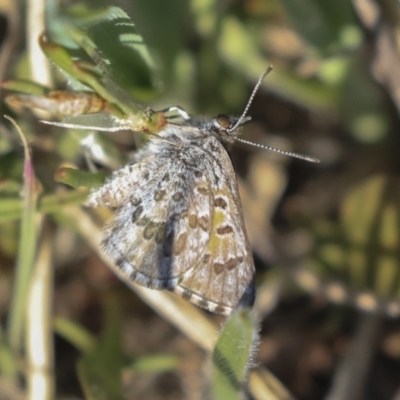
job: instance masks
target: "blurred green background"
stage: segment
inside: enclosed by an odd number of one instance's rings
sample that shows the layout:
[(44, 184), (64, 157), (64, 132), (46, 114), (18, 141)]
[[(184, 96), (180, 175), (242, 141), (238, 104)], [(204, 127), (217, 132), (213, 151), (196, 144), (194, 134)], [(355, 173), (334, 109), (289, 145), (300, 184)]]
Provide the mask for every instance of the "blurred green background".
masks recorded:
[[(242, 128), (243, 139), (320, 158), (321, 164), (312, 164), (238, 143), (230, 151), (238, 178), (247, 228), (257, 267), (258, 298), (255, 311), (261, 325), (260, 344), (253, 354), (256, 364), (269, 369), (297, 399), (396, 399), (399, 394), (400, 363), (400, 182), (399, 178), (400, 44), (400, 5), (397, 1), (361, 0), (152, 0), (64, 2), (25, 2), (0, 1), (0, 80), (25, 79), (58, 89), (79, 89), (73, 78), (63, 76), (54, 64), (50, 65), (35, 46), (39, 33), (46, 27), (51, 38), (81, 56), (75, 44), (66, 36), (65, 23), (72, 20), (90, 21), (101, 7), (120, 6), (131, 18), (143, 38), (153, 62), (153, 70), (136, 59), (110, 52), (112, 78), (138, 100), (156, 110), (178, 104), (191, 114), (212, 117), (220, 113), (240, 115), (260, 74), (271, 64), (275, 67), (264, 81), (249, 110), (252, 120)], [(29, 333), (29, 329), (15, 326), (26, 310), (16, 312), (16, 293), (26, 293), (42, 253), (49, 254), (46, 300), (55, 319), (49, 322), (54, 336), (54, 374), (51, 379), (57, 398), (203, 399), (207, 355), (155, 306), (148, 307), (109, 271), (89, 244), (87, 238), (65, 210), (82, 203), (87, 193), (58, 183), (61, 166), (88, 170), (81, 145), (88, 132), (45, 126), (37, 120), (50, 118), (25, 109), (15, 110), (3, 103), (1, 113), (14, 116), (29, 141), (37, 186), (30, 181), (23, 150), (14, 128), (2, 118), (0, 133), (0, 399), (25, 399), (26, 388), (19, 378), (29, 371), (25, 347), (11, 332)], [(114, 149), (120, 163), (134, 153), (141, 140), (131, 132), (105, 133), (106, 149)], [(15, 271), (27, 264), (27, 274), (18, 278)], [(108, 30), (98, 31), (100, 49)], [(207, 318), (220, 326), (222, 318), (207, 314)], [(104, 214), (89, 215), (101, 226)], [(251, 388), (250, 398), (264, 398)], [(93, 372), (91, 365), (108, 366)], [(11, 92), (2, 89), (2, 99)]]

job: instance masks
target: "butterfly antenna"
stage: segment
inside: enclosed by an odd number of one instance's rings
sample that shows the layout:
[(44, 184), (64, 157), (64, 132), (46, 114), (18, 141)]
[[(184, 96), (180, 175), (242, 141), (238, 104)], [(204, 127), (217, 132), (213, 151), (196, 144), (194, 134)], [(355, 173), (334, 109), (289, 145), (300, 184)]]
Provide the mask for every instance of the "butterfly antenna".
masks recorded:
[[(234, 137), (235, 140), (252, 146), (261, 148), (266, 150), (270, 150), (284, 155), (314, 163), (319, 163), (320, 161), (319, 159), (314, 157), (298, 153), (290, 152), (278, 149), (270, 146), (254, 143), (238, 137)], [(250, 119), (250, 117), (245, 117), (251, 105), (254, 98), (264, 79), (272, 70), (274, 66), (269, 65), (266, 69), (260, 76), (255, 86), (247, 104), (242, 114), (233, 127), (228, 130), (233, 131), (240, 125)]]
[(236, 137), (235, 140), (243, 143), (264, 149), (269, 150), (285, 155), (295, 158), (315, 163), (319, 163), (320, 161), (319, 159), (314, 157), (298, 153), (290, 152), (282, 150), (269, 146), (259, 144), (255, 143)]
[(272, 71), (273, 67), (272, 65), (269, 65), (266, 69), (260, 76), (255, 86), (246, 106), (242, 114), (236, 123), (233, 127), (229, 129), (229, 131), (233, 131), (240, 125), (247, 120), (246, 115), (255, 96), (265, 77)]

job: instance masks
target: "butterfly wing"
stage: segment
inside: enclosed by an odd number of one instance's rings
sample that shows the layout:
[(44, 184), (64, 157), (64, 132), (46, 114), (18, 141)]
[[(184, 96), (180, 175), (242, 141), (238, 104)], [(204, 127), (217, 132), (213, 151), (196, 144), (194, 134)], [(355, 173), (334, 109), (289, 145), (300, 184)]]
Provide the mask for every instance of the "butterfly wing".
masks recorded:
[(211, 232), (205, 251), (193, 268), (187, 271), (178, 282), (174, 291), (192, 302), (210, 311), (227, 315), (239, 304), (249, 306), (253, 304), (255, 296), (255, 284), (254, 280), (255, 270), (250, 247), (245, 227), (236, 177), (229, 156), (223, 146), (214, 138), (210, 136), (203, 145), (207, 152), (208, 165), (206, 167), (211, 188), (212, 223)]
[(202, 161), (202, 155), (196, 148), (190, 147), (178, 149), (172, 146), (156, 154), (148, 148), (141, 152), (136, 163), (126, 166), (115, 172), (103, 186), (91, 193), (86, 203), (89, 206), (102, 206), (115, 208), (114, 218), (106, 230), (102, 244), (104, 252), (129, 279), (149, 288), (173, 290), (181, 276), (195, 265), (204, 252), (210, 237), (212, 212), (210, 184), (207, 179)]

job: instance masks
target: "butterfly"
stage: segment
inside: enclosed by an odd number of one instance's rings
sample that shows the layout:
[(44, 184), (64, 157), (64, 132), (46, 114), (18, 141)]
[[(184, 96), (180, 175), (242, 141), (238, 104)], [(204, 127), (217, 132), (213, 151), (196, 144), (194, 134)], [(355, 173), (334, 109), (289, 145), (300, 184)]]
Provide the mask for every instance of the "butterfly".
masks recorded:
[[(260, 78), (246, 109), (240, 118), (221, 115), (209, 120), (192, 118), (182, 109), (176, 108), (185, 122), (170, 122), (156, 135), (151, 135), (148, 143), (137, 152), (132, 162), (113, 173), (103, 186), (91, 192), (85, 204), (90, 207), (107, 207), (114, 210), (114, 219), (108, 223), (102, 243), (103, 252), (128, 279), (148, 288), (169, 290), (211, 312), (227, 315), (239, 306), (251, 307), (255, 299), (255, 267), (245, 227), (237, 180), (227, 149), (238, 137), (240, 126), (250, 118), (245, 116), (250, 102), (268, 69)], [(310, 157), (289, 153), (297, 157), (310, 159)]]
[(211, 121), (198, 121), (185, 125), (169, 124), (141, 150), (136, 155), (133, 162), (114, 172), (105, 184), (91, 193), (85, 205), (92, 207), (108, 207), (114, 209), (114, 217), (106, 229), (102, 245), (104, 253), (108, 256), (127, 278), (149, 288), (170, 290), (197, 305), (215, 313), (228, 314), (240, 304), (250, 307), (255, 299), (254, 265), (250, 247), (245, 229), (235, 172), (225, 147), (237, 131), (230, 131), (237, 121), (226, 116), (219, 116)]

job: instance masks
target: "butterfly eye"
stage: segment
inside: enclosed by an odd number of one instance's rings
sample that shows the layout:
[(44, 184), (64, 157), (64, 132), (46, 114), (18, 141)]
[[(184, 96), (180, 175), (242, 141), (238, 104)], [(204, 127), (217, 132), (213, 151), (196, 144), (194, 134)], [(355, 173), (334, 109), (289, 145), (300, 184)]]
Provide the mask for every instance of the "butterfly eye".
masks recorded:
[(226, 131), (227, 130), (232, 126), (232, 123), (230, 119), (227, 115), (219, 114), (215, 119), (215, 124), (218, 129)]

